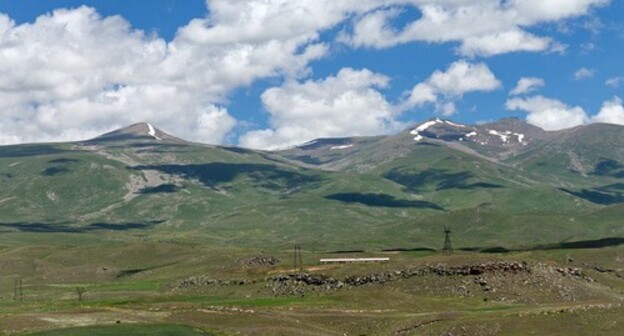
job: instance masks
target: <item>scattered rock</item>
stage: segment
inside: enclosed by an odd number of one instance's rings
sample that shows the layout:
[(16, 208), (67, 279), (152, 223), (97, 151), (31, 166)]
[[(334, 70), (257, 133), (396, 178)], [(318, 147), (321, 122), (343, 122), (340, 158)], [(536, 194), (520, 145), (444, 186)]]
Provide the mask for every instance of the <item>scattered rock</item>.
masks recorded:
[[(387, 282), (419, 276), (423, 276), (432, 274), (442, 276), (463, 276), (478, 275), (486, 273), (499, 272), (531, 272), (530, 268), (526, 263), (501, 261), (499, 262), (490, 262), (473, 265), (459, 266), (451, 266), (439, 264), (434, 266), (430, 266), (401, 270), (387, 271), (382, 273), (360, 276), (349, 276), (341, 280), (322, 275), (300, 274), (283, 274), (270, 277), (266, 279), (266, 287), (275, 295), (300, 295), (307, 291), (318, 292), (329, 292), (344, 288), (361, 286), (373, 284), (382, 284)], [(477, 276), (474, 281), (482, 286), (485, 291), (495, 291), (482, 276)], [(461, 292), (466, 293), (467, 291), (462, 289)]]
[(238, 262), (243, 268), (249, 268), (264, 267), (273, 266), (278, 264), (282, 261), (272, 256), (254, 256), (247, 258), (239, 259)]
[(183, 280), (178, 284), (177, 288), (184, 288), (206, 286), (240, 286), (255, 283), (255, 281), (249, 280), (227, 280), (213, 279), (206, 275), (200, 275), (198, 276), (192, 276), (188, 278)]

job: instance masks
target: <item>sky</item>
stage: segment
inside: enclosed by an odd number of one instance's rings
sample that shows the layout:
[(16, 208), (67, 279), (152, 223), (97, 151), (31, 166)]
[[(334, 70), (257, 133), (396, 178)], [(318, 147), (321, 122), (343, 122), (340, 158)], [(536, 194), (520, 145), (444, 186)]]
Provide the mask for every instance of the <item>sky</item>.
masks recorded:
[(596, 122), (624, 124), (624, 1), (612, 0), (159, 0), (53, 0), (0, 0), (0, 145), (36, 142), (84, 140), (137, 122), (149, 122), (168, 133), (193, 141), (268, 149), (288, 147), (317, 138), (393, 134), (425, 120), (437, 117), (470, 124), (493, 121), (506, 117), (516, 117), (547, 130), (557, 130)]

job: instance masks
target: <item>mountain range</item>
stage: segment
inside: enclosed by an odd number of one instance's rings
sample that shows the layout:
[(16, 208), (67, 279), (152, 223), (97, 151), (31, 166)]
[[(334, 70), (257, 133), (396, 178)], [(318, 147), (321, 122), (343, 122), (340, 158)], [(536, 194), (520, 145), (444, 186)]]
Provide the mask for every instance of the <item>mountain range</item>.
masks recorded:
[(66, 143), (26, 144), (0, 147), (0, 229), (5, 239), (24, 239), (42, 234), (140, 237), (144, 239), (186, 239), (241, 246), (289, 245), (295, 242), (322, 249), (383, 248), (439, 248), (441, 228), (451, 224), (457, 246), (479, 249), (498, 247), (519, 249), (568, 241), (624, 236), (624, 127), (610, 124), (594, 124), (558, 131), (545, 131), (518, 119), (509, 118), (486, 124), (464, 125), (447, 120), (433, 119), (411, 127), (396, 135), (320, 139), (279, 151), (262, 151), (230, 146), (218, 146), (189, 142), (168, 134), (148, 123), (140, 123), (84, 141)]

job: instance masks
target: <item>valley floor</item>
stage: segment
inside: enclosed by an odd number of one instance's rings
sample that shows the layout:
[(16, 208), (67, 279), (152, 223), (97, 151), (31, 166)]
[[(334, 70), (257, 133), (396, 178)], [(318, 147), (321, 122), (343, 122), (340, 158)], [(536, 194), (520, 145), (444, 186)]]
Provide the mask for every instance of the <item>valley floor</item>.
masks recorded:
[[(36, 244), (0, 247), (0, 334), (75, 335), (374, 335), (620, 335), (624, 327), (624, 245), (589, 249), (568, 249), (492, 254), (457, 252), (447, 257), (435, 251), (367, 252), (338, 253), (329, 251), (303, 251), (304, 270), (293, 270), (293, 253), (287, 249), (271, 251), (219, 248), (168, 242), (112, 243), (97, 245)], [(381, 256), (391, 258), (388, 263), (319, 265), (319, 259), (338, 256), (357, 257)], [(82, 301), (78, 301), (77, 288), (83, 288)]]

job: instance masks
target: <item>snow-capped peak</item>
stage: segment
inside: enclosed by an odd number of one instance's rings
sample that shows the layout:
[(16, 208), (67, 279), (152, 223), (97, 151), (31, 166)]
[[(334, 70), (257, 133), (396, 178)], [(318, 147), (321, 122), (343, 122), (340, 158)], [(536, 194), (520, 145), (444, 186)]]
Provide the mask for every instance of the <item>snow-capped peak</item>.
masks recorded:
[(156, 131), (154, 127), (151, 124), (147, 123), (148, 130), (148, 134), (153, 137), (157, 140), (163, 140), (160, 138), (156, 135)]
[(411, 131), (410, 132), (411, 135), (415, 135), (414, 139), (415, 141), (419, 141), (423, 139), (423, 137), (419, 133), (423, 132), (428, 129), (428, 128), (437, 124), (443, 123), (443, 121), (438, 118), (436, 118), (436, 119), (428, 121), (422, 124), (416, 128)]

